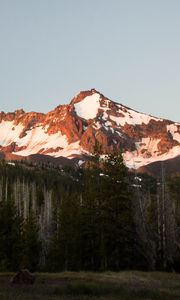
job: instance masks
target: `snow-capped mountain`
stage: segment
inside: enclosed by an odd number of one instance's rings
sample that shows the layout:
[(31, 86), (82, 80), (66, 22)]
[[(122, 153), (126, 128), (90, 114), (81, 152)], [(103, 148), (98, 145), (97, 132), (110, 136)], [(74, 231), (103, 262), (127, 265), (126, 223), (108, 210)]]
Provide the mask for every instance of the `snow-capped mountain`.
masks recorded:
[(93, 90), (80, 92), (68, 105), (60, 105), (53, 110), (46, 114), (33, 112), (27, 113), (22, 110), (18, 110), (11, 113), (0, 112), (0, 151), (6, 153), (26, 157), (33, 154), (39, 154), (48, 155), (56, 158), (61, 157), (71, 158), (79, 157), (81, 160), (83, 155), (87, 156), (92, 154), (96, 139), (102, 146), (103, 154), (117, 150), (122, 152), (126, 165), (130, 168), (137, 168), (159, 161), (163, 161), (180, 156), (180, 123), (176, 123), (172, 121), (154, 117), (143, 113), (138, 112), (114, 101), (110, 100), (94, 89)]

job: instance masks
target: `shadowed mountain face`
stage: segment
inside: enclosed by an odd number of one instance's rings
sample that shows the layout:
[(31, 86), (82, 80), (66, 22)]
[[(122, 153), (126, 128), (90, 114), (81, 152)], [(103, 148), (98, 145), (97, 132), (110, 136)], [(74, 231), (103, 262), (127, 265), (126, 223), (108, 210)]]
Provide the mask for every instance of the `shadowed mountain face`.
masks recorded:
[(122, 151), (126, 165), (130, 168), (142, 169), (149, 164), (161, 161), (173, 160), (180, 155), (180, 123), (176, 123), (172, 121), (158, 118), (135, 111), (123, 105), (109, 99), (94, 89), (81, 92), (67, 105), (60, 105), (53, 110), (46, 114), (33, 112), (27, 113), (21, 110), (9, 113), (0, 112), (0, 151), (5, 153), (5, 157), (17, 157), (27, 157), (38, 154), (38, 160), (40, 155), (56, 158), (62, 157), (72, 159), (77, 159), (81, 160), (92, 153), (96, 140), (102, 145), (102, 150), (104, 154), (115, 151)]

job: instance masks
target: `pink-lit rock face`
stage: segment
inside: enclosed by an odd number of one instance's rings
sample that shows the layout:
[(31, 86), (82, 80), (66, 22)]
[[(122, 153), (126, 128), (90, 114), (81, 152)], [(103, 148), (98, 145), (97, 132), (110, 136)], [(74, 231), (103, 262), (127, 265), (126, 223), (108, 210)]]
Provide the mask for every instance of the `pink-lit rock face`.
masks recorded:
[(180, 155), (180, 124), (171, 121), (158, 118), (135, 111), (123, 105), (109, 99), (94, 89), (87, 91), (83, 91), (73, 98), (69, 105), (60, 105), (53, 110), (46, 114), (33, 112), (27, 113), (21, 110), (9, 113), (0, 112), (0, 150), (6, 153), (11, 153), (12, 155), (27, 156), (34, 154), (40, 154), (49, 155), (53, 157), (61, 157), (73, 158), (84, 154), (89, 155), (93, 152), (94, 146), (97, 140), (101, 144), (103, 154), (115, 151), (122, 152), (126, 165), (130, 168), (138, 168), (153, 162), (174, 158)]

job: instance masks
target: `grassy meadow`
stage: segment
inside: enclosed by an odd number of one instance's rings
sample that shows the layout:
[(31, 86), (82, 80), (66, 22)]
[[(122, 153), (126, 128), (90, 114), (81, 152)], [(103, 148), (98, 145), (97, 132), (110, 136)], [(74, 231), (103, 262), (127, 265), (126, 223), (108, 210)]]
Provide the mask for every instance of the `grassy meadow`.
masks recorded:
[(59, 299), (66, 300), (78, 299), (85, 300), (141, 300), (157, 300), (155, 299), (169, 300), (180, 299), (180, 275), (171, 273), (161, 273), (157, 272), (153, 273), (132, 271), (126, 272), (127, 271), (115, 273), (111, 272), (99, 273), (82, 272), (74, 273), (76, 272), (50, 273), (36, 273), (36, 280), (35, 284), (31, 286), (19, 285), (14, 285), (10, 284), (10, 279), (13, 274), (7, 273), (0, 273), (0, 300), (55, 300)]

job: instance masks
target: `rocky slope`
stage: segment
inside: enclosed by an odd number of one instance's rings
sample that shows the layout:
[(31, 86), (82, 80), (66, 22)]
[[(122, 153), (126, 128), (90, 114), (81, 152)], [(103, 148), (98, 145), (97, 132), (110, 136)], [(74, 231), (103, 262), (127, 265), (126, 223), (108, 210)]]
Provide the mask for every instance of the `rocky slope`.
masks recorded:
[(44, 114), (33, 112), (27, 113), (22, 110), (18, 110), (12, 113), (0, 112), (0, 151), (15, 156), (25, 157), (36, 154), (46, 155), (57, 158), (62, 157), (83, 159), (81, 158), (92, 154), (96, 139), (102, 146), (102, 150), (104, 154), (113, 151), (122, 151), (126, 165), (130, 168), (139, 168), (154, 162), (163, 161), (180, 156), (180, 123), (176, 123), (172, 121), (158, 118), (138, 112), (123, 105), (109, 99), (94, 89), (81, 92), (67, 105), (60, 105), (48, 113)]

